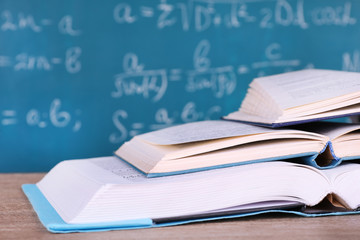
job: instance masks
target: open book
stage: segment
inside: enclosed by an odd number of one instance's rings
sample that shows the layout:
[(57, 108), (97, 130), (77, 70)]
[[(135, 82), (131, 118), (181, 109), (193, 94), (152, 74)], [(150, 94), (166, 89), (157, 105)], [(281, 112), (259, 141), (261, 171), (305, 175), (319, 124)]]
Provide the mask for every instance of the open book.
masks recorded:
[(360, 114), (360, 73), (347, 72), (328, 70), (309, 69), (253, 79), (239, 110), (224, 117), (226, 119), (247, 122), (274, 127), (284, 126), (319, 120)]
[(114, 153), (119, 157), (144, 173), (149, 177), (153, 177), (198, 171), (249, 163), (295, 158), (300, 158), (308, 164), (318, 167), (332, 167), (337, 165), (343, 160), (348, 160), (360, 158), (360, 124), (354, 124), (322, 122), (297, 126), (302, 130), (294, 129), (274, 129), (223, 120), (216, 120), (212, 121), (203, 121), (184, 124), (155, 131), (136, 136), (124, 144)]
[[(127, 164), (115, 157), (105, 157), (92, 159), (63, 161), (56, 166), (39, 182), (35, 185), (24, 185), (23, 189), (30, 200), (41, 221), (51, 231), (57, 232), (88, 231), (173, 225), (196, 221), (243, 216), (272, 211), (288, 211), (302, 215), (311, 216), (312, 205), (316, 207), (325, 199), (334, 205), (324, 209), (323, 214), (356, 213), (355, 211), (360, 205), (360, 185), (355, 183), (360, 182), (360, 164), (350, 163), (327, 170), (319, 170), (311, 166), (279, 161), (259, 163), (180, 175), (157, 178), (148, 178), (139, 173)], [(316, 211), (315, 217), (320, 213)]]

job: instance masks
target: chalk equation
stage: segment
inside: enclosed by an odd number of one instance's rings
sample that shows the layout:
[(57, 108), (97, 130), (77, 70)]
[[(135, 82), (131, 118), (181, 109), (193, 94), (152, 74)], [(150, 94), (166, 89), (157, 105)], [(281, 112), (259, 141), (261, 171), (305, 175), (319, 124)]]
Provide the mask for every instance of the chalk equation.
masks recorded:
[[(182, 123), (186, 123), (195, 121), (215, 119), (219, 119), (221, 114), (221, 107), (217, 105), (211, 107), (204, 111), (198, 110), (196, 103), (192, 102), (188, 102), (180, 111), (169, 111), (166, 107), (157, 109), (154, 115), (152, 120), (152, 124), (147, 125), (140, 121), (137, 121), (131, 118), (126, 110), (121, 109), (117, 110), (113, 113), (112, 120), (116, 130), (109, 135), (109, 142), (113, 144), (118, 144), (123, 142), (129, 138), (145, 132), (156, 130), (163, 128), (172, 126), (176, 124)], [(127, 123), (130, 121), (131, 124)]]
[(360, 72), (360, 50), (356, 50), (358, 49), (355, 50), (351, 52), (347, 52), (343, 53), (342, 58), (342, 70), (346, 71), (359, 72)]
[(50, 104), (49, 108), (40, 110), (36, 108), (29, 109), (25, 114), (20, 115), (16, 110), (12, 109), (6, 109), (2, 110), (0, 115), (1, 121), (1, 125), (4, 127), (16, 126), (17, 124), (21, 124), (25, 123), (27, 126), (32, 127), (43, 129), (48, 127), (61, 128), (71, 128), (72, 132), (78, 132), (81, 128), (82, 124), (81, 120), (75, 118), (75, 117), (79, 118), (81, 114), (81, 110), (75, 110), (73, 114), (68, 111), (63, 110), (62, 104), (61, 100), (56, 98)]
[(59, 66), (63, 66), (68, 73), (73, 74), (77, 73), (81, 71), (81, 59), (82, 49), (79, 47), (71, 47), (66, 50), (63, 56), (55, 56), (51, 57), (42, 55), (34, 55), (27, 53), (20, 53), (13, 57), (0, 54), (0, 68), (11, 68), (15, 71), (31, 71), (35, 70), (40, 71), (50, 71)]
[(120, 98), (126, 96), (141, 95), (146, 99), (150, 99), (155, 102), (159, 101), (163, 96), (167, 88), (168, 82), (167, 72), (166, 69), (148, 70), (144, 70), (144, 64), (139, 64), (137, 54), (129, 53), (124, 56), (123, 65), (124, 73), (122, 73), (115, 75), (115, 91), (111, 92), (111, 96), (114, 98)]
[(56, 25), (59, 33), (71, 36), (80, 36), (83, 32), (79, 29), (74, 27), (73, 15), (66, 15), (57, 21), (50, 18), (44, 18), (36, 19), (33, 15), (20, 12), (15, 13), (8, 10), (4, 10), (0, 12), (1, 19), (0, 22), (0, 30), (3, 32), (11, 32), (25, 30), (29, 30), (35, 33), (40, 33)]
[(236, 87), (236, 75), (233, 66), (226, 66), (211, 68), (211, 60), (208, 55), (210, 51), (211, 46), (209, 40), (202, 40), (197, 46), (194, 52), (193, 61), (194, 66), (195, 70), (188, 71), (187, 82), (185, 89), (189, 92), (194, 92), (205, 89), (210, 89), (213, 93), (216, 98), (222, 98), (223, 96), (232, 94)]
[(312, 26), (337, 26), (344, 27), (356, 24), (357, 20), (353, 15), (351, 2), (345, 1), (338, 2), (337, 6), (323, 6), (312, 9), (305, 12), (306, 1), (302, 0), (293, 1), (287, 0), (260, 1), (252, 0), (236, 0), (230, 1), (210, 0), (170, 1), (162, 0), (157, 2), (155, 6), (151, 5), (142, 5), (138, 7), (133, 7), (131, 3), (121, 2), (114, 7), (113, 14), (114, 21), (119, 24), (133, 24), (150, 19), (155, 19), (157, 29), (162, 29), (172, 27), (178, 27), (184, 31), (194, 30), (197, 32), (202, 32), (214, 27), (224, 27), (230, 29), (239, 28), (247, 24), (257, 26), (264, 29), (273, 28), (277, 26), (285, 27), (294, 26), (302, 29), (306, 29)]
[(282, 46), (278, 43), (272, 43), (265, 48), (265, 60), (254, 62), (249, 65), (241, 64), (237, 66), (227, 65), (216, 67), (211, 67), (211, 62), (210, 53), (211, 45), (209, 40), (205, 39), (199, 42), (196, 47), (193, 54), (193, 70), (187, 70), (179, 68), (169, 69), (164, 68), (145, 70), (145, 64), (139, 62), (138, 56), (134, 53), (126, 53), (123, 59), (123, 66), (124, 72), (114, 75), (114, 89), (111, 93), (112, 98), (120, 98), (132, 96), (139, 96), (157, 103), (164, 97), (171, 82), (185, 81), (183, 92), (194, 93), (201, 91), (210, 91), (215, 98), (222, 98), (232, 94), (236, 88), (239, 75), (257, 72), (258, 76), (267, 75), (263, 69), (273, 69), (280, 68), (284, 71), (290, 71), (303, 65), (299, 59), (283, 59)]
[(145, 99), (151, 99), (154, 103), (162, 99), (168, 87), (169, 82), (174, 81), (180, 81), (185, 78), (187, 79), (187, 83), (185, 87), (185, 91), (190, 92), (194, 92), (202, 90), (208, 90), (212, 91), (215, 97), (220, 98), (226, 95), (231, 95), (236, 87), (236, 76), (234, 68), (231, 66), (224, 66), (212, 68), (210, 66), (210, 59), (208, 55), (210, 48), (210, 44), (208, 40), (203, 40), (197, 46), (194, 53), (194, 65), (195, 69), (187, 72), (179, 68), (167, 70), (168, 69), (162, 69), (144, 70), (144, 64), (139, 64), (137, 55), (133, 53), (129, 53), (124, 56), (123, 65), (124, 72), (116, 75), (114, 80), (115, 90), (110, 93), (113, 98), (120, 98), (126, 96), (132, 96), (136, 95), (141, 96)]

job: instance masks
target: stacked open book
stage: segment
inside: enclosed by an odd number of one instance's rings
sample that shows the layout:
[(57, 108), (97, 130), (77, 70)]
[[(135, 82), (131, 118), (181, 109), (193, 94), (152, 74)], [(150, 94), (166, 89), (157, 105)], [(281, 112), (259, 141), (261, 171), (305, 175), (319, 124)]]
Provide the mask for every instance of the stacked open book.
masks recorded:
[[(143, 228), (165, 226), (201, 221), (246, 216), (269, 212), (288, 212), (304, 216), (318, 216), (344, 214), (355, 214), (360, 206), (360, 172), (360, 164), (356, 163), (360, 156), (360, 124), (317, 121), (321, 119), (356, 114), (360, 112), (360, 74), (325, 70), (305, 70), (256, 79), (252, 83), (240, 110), (225, 117), (226, 120), (217, 120), (188, 123), (136, 136), (124, 144), (115, 152), (115, 156), (89, 159), (64, 161), (55, 166), (39, 183), (23, 185), (23, 189), (43, 224), (52, 232), (99, 231), (116, 229)], [(289, 126), (285, 128), (270, 128), (257, 125), (276, 126)]]

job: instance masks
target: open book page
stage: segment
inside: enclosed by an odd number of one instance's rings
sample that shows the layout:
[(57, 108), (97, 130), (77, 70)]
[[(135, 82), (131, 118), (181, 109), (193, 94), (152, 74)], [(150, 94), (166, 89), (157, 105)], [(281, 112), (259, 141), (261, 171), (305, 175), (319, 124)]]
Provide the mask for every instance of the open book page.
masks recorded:
[(267, 77), (258, 78), (254, 80), (254, 85), (258, 85), (265, 89), (272, 98), (282, 109), (286, 109), (311, 103), (337, 97), (354, 92), (360, 91), (359, 73), (344, 72), (328, 70), (322, 70), (310, 69), (308, 70), (297, 71), (293, 72), (275, 75)]
[[(328, 131), (319, 132), (322, 134), (329, 136), (331, 140), (332, 140), (341, 136), (348, 133), (359, 130), (360, 128), (360, 124), (340, 124), (342, 123), (336, 124), (335, 122), (334, 127), (330, 127), (327, 129), (326, 130)], [(355, 145), (354, 147), (356, 147)]]
[[(136, 185), (159, 184), (170, 184), (174, 181), (178, 182), (183, 181), (195, 179), (203, 177), (209, 174), (209, 172), (201, 172), (194, 174), (186, 174), (173, 176), (154, 178), (148, 178), (143, 174), (139, 172), (132, 167), (126, 163), (115, 157), (107, 157), (103, 158), (98, 158), (90, 159), (89, 162), (96, 165), (99, 168), (94, 168), (92, 173), (88, 173), (88, 175), (91, 175), (99, 181), (104, 183), (108, 183), (126, 185)], [(101, 170), (97, 169), (100, 168)]]
[[(239, 123), (223, 121), (199, 122), (190, 125), (202, 125), (206, 127), (204, 128), (199, 127), (188, 133), (192, 136), (184, 136), (181, 140), (193, 140), (200, 137), (213, 137), (212, 132), (215, 131), (217, 137), (226, 137), (224, 138), (167, 145), (161, 145), (142, 140), (142, 134), (123, 144), (115, 153), (118, 156), (142, 171), (147, 174), (164, 173), (168, 173), (182, 171), (198, 170), (209, 167), (217, 167), (228, 164), (240, 164), (241, 162), (271, 160), (268, 158), (290, 158), (294, 157), (314, 155), (322, 150), (328, 141), (327, 137), (314, 133), (289, 129), (272, 129), (256, 127)], [(178, 136), (184, 134), (181, 127), (187, 127), (183, 125), (177, 127), (178, 133), (172, 129), (165, 129), (161, 131), (153, 132), (144, 135), (152, 137), (152, 133), (156, 137), (159, 132), (163, 135), (162, 132), (173, 132), (169, 135), (170, 141), (166, 135), (160, 138), (161, 143), (166, 144), (176, 143), (179, 141), (171, 141)], [(259, 128), (266, 131), (261, 133), (227, 137), (232, 134), (244, 132), (244, 126), (246, 126), (245, 130)], [(206, 128), (209, 123), (218, 123), (222, 126), (235, 126), (232, 129), (228, 128), (223, 132), (219, 132), (219, 128)], [(285, 140), (285, 145), (279, 142)]]
[(244, 99), (239, 110), (239, 113), (254, 115), (261, 115), (261, 117), (273, 123), (277, 118), (283, 114), (283, 111), (273, 99), (271, 95), (263, 88), (258, 86), (257, 82), (253, 82), (250, 86), (251, 86), (247, 91), (246, 97)]
[[(231, 113), (226, 116), (224, 116), (224, 119), (233, 120), (244, 121), (248, 122), (257, 123), (271, 124), (276, 121), (277, 118), (268, 118), (268, 116), (264, 117), (265, 116), (258, 116), (251, 113), (249, 113), (240, 109), (240, 111), (236, 111)], [(255, 110), (259, 110), (259, 107), (258, 109)]]
[(337, 167), (330, 169), (322, 171), (328, 178), (332, 184), (332, 191), (337, 199), (337, 201), (341, 202), (344, 206), (350, 209), (357, 209), (360, 205), (360, 164), (350, 163), (344, 163)]
[[(195, 206), (197, 204), (202, 206), (207, 205), (207, 201), (203, 201), (197, 202), (201, 199), (209, 199), (205, 196), (210, 195), (219, 199), (212, 204), (219, 204), (225, 207), (236, 206), (240, 204), (245, 204), (264, 201), (299, 201), (301, 198), (304, 204), (314, 205), (326, 196), (329, 190), (328, 180), (320, 171), (310, 166), (280, 161), (260, 163), (226, 168), (222, 168), (188, 174), (184, 174), (155, 178), (148, 178), (144, 175), (140, 174), (127, 164), (114, 157), (93, 159), (89, 161), (102, 169), (101, 174), (97, 173), (88, 173), (99, 181), (104, 181), (104, 183), (118, 184), (136, 187), (134, 191), (142, 195), (146, 192), (153, 194), (159, 199), (158, 191), (165, 195), (160, 198), (165, 201), (172, 194), (178, 195), (179, 199), (184, 197)], [(146, 195), (149, 202), (150, 200), (150, 195)]]
[(307, 131), (321, 134), (322, 135), (328, 136), (330, 140), (333, 140), (347, 133), (354, 132), (352, 131), (360, 130), (360, 124), (341, 123), (339, 122), (314, 122), (312, 123), (295, 126), (293, 128), (305, 131)]
[(102, 170), (94, 169), (94, 177), (98, 178), (102, 182), (106, 183), (129, 184), (136, 183), (140, 183), (147, 180), (146, 176), (132, 167), (128, 164), (115, 157), (103, 157), (101, 158), (95, 158), (89, 159), (88, 163), (94, 164)]
[[(89, 163), (96, 165), (96, 167), (87, 167), (81, 166), (82, 169), (86, 169), (87, 175), (91, 176), (99, 182), (107, 183), (128, 185), (151, 184), (173, 184), (185, 181), (201, 181), (207, 178), (215, 178), (223, 175), (223, 176), (235, 174), (239, 174), (243, 172), (254, 171), (260, 172), (263, 167), (263, 163), (245, 165), (240, 167), (222, 168), (188, 174), (184, 174), (154, 178), (148, 178), (143, 174), (136, 170), (128, 164), (115, 157), (104, 157), (102, 158), (94, 158), (87, 161), (79, 161), (80, 164), (85, 165), (89, 165)], [(294, 164), (285, 162), (268, 162), (265, 166), (270, 167), (283, 166), (287, 167)], [(267, 169), (264, 168), (264, 176)]]
[[(334, 168), (323, 170), (322, 171), (324, 174), (330, 181), (333, 184), (342, 177), (342, 174), (353, 171), (360, 170), (360, 164), (348, 163), (344, 163)], [(359, 180), (360, 180), (360, 175), (358, 176)]]
[[(236, 122), (224, 121), (203, 121), (180, 125), (173, 127), (140, 135), (136, 137), (119, 148), (116, 152), (117, 155), (134, 164), (131, 160), (136, 155), (130, 156), (130, 151), (135, 151), (137, 155), (142, 155), (142, 159), (147, 162), (153, 162), (160, 159), (164, 160), (180, 158), (212, 151), (244, 144), (268, 140), (285, 139), (295, 139), (322, 141), (325, 145), (327, 140), (321, 135), (315, 133), (299, 131), (288, 129), (279, 129), (275, 130)], [(153, 161), (149, 158), (155, 159)], [(314, 148), (311, 152), (315, 151)]]
[[(189, 174), (184, 174), (154, 178), (148, 178), (144, 175), (140, 173), (131, 166), (115, 157), (104, 157), (102, 158), (94, 158), (87, 161), (81, 161), (85, 164), (91, 163), (97, 166), (97, 168), (93, 168), (92, 172), (87, 169), (87, 174), (92, 176), (101, 182), (108, 183), (113, 183), (130, 185), (137, 184), (166, 184), (168, 183), (172, 185), (181, 182), (194, 181), (195, 184), (198, 180), (207, 186), (205, 179), (227, 178), (228, 177), (234, 176), (245, 179), (247, 174), (253, 173), (257, 172), (258, 176), (254, 176), (257, 180), (255, 184), (261, 184), (268, 177), (267, 181), (278, 180), (275, 173), (268, 170), (271, 169), (281, 171), (285, 169), (292, 169), (295, 171), (299, 171), (296, 169), (303, 169), (297, 173), (309, 173), (309, 175), (319, 175), (318, 178), (324, 178), (320, 171), (310, 166), (297, 164), (288, 162), (277, 161), (271, 162), (252, 164), (226, 168), (213, 169), (213, 170), (197, 172)], [(245, 188), (249, 183), (244, 182)], [(263, 175), (264, 179), (258, 177)], [(98, 168), (102, 168), (101, 172)], [(279, 179), (283, 179), (283, 177), (279, 177)], [(269, 178), (270, 176), (274, 179)]]
[[(133, 219), (158, 218), (193, 214), (258, 202), (271, 201), (298, 201), (311, 206), (321, 201), (329, 192), (329, 183), (321, 172), (309, 166), (285, 162), (271, 162), (245, 165), (240, 167), (232, 167), (188, 174), (149, 179), (138, 173), (132, 168), (115, 157), (102, 158), (62, 162), (62, 168), (55, 167), (49, 174), (58, 179), (56, 185), (46, 183), (41, 190), (49, 191), (53, 188), (57, 190), (45, 195), (62, 217), (67, 215), (66, 221), (72, 223), (110, 222)], [(83, 191), (87, 189), (89, 185), (97, 186), (91, 191), (94, 197), (86, 198), (81, 198)], [(76, 181), (64, 183), (60, 180), (64, 177), (70, 179), (81, 177), (84, 182)], [(73, 204), (86, 207), (73, 209)], [(72, 170), (69, 175), (67, 169), (71, 167)], [(69, 199), (68, 193), (74, 195)], [(71, 187), (72, 191), (67, 191)]]
[(164, 145), (177, 144), (208, 140), (230, 137), (237, 136), (255, 134), (269, 132), (273, 132), (277, 130), (275, 130), (241, 123), (228, 121), (216, 120), (211, 121), (203, 121), (184, 124), (155, 131), (136, 136), (136, 137), (141, 139), (155, 144)]

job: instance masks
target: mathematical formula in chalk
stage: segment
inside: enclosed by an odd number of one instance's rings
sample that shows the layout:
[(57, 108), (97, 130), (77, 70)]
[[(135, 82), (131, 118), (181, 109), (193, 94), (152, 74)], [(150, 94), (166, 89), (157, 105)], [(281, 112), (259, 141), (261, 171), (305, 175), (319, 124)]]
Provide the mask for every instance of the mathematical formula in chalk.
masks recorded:
[(68, 73), (72, 74), (77, 73), (81, 70), (81, 57), (82, 49), (79, 47), (73, 47), (66, 50), (62, 56), (44, 56), (42, 55), (38, 56), (26, 53), (20, 53), (13, 57), (10, 56), (0, 55), (0, 68), (10, 68), (16, 71), (35, 71), (33, 70), (42, 71), (50, 71), (60, 66), (65, 69)]
[(127, 53), (123, 59), (123, 66), (124, 72), (114, 75), (114, 89), (111, 93), (111, 97), (115, 98), (122, 98), (130, 96), (140, 96), (153, 102), (157, 102), (163, 98), (171, 82), (185, 81), (183, 92), (195, 93), (201, 91), (208, 91), (212, 93), (214, 97), (219, 98), (232, 94), (236, 88), (238, 79), (237, 75), (247, 74), (252, 71), (258, 71), (258, 76), (266, 75), (262, 69), (270, 67), (275, 68), (282, 68), (289, 72), (292, 68), (300, 66), (301, 62), (297, 59), (293, 59), (287, 60), (282, 58), (282, 48), (280, 44), (276, 43), (270, 44), (265, 50), (266, 60), (252, 63), (251, 65), (242, 64), (238, 66), (234, 66), (228, 65), (216, 67), (211, 67), (211, 59), (209, 55), (211, 48), (210, 40), (204, 39), (198, 43), (194, 51), (192, 59), (194, 68), (193, 70), (185, 70), (180, 68), (168, 69), (162, 69), (164, 68), (145, 70), (145, 63), (140, 63), (138, 57), (135, 53)]
[(26, 113), (19, 114), (16, 110), (12, 109), (5, 109), (1, 111), (1, 125), (5, 127), (9, 127), (14, 126), (25, 123), (30, 127), (39, 128), (41, 129), (49, 127), (62, 128), (70, 128), (74, 132), (78, 132), (81, 128), (82, 124), (81, 120), (77, 119), (81, 114), (81, 110), (76, 110), (72, 113), (63, 109), (61, 99), (54, 99), (50, 104), (49, 108), (40, 110), (36, 108), (29, 109)]
[(29, 30), (35, 33), (41, 33), (53, 27), (57, 28), (59, 33), (71, 36), (78, 36), (82, 34), (82, 31), (79, 29), (74, 27), (74, 23), (72, 15), (66, 15), (62, 17), (58, 20), (54, 20), (50, 18), (38, 18), (30, 14), (26, 14), (22, 12), (12, 12), (8, 10), (4, 10), (0, 12), (1, 19), (0, 22), (0, 30), (4, 32), (12, 32), (16, 31)]
[(351, 52), (347, 52), (343, 53), (343, 55), (342, 70), (347, 71), (360, 72), (360, 52), (359, 50), (355, 50)]
[[(306, 3), (304, 0), (291, 1), (287, 0), (267, 1), (258, 1), (250, 0), (246, 1), (238, 0), (231, 1), (209, 0), (196, 0), (185, 2), (176, 2), (163, 0), (154, 5), (143, 5), (139, 7), (133, 7), (131, 3), (121, 2), (114, 7), (113, 14), (114, 21), (119, 24), (134, 24), (151, 19), (155, 19), (157, 29), (162, 29), (172, 27), (178, 27), (184, 31), (188, 31), (193, 29), (197, 32), (203, 32), (213, 27), (239, 28), (247, 24), (265, 29), (280, 26), (285, 27), (294, 26), (302, 29), (306, 29), (313, 26), (344, 26), (354, 25), (357, 21), (352, 14), (352, 6), (350, 2), (339, 2), (337, 6), (327, 6), (313, 9), (306, 14), (304, 10)], [(266, 3), (267, 8), (262, 6)], [(259, 5), (263, 7), (252, 7)]]

